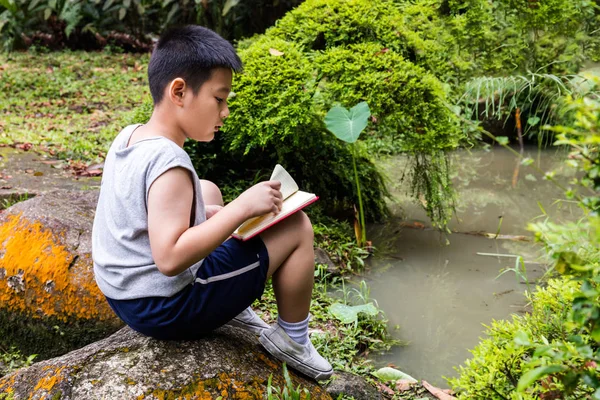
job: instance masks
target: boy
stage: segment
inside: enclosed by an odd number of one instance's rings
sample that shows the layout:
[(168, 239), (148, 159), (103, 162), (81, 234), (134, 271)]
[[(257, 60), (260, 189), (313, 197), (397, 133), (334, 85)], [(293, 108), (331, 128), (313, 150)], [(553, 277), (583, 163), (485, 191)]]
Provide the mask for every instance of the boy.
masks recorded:
[[(218, 187), (210, 182), (199, 180), (183, 145), (185, 140), (211, 141), (229, 113), (227, 99), (231, 90), (232, 72), (241, 70), (241, 61), (230, 44), (214, 32), (198, 26), (188, 26), (169, 31), (161, 37), (150, 59), (148, 70), (149, 84), (154, 103), (153, 115), (146, 124), (126, 127), (115, 139), (107, 155), (92, 236), (94, 268), (97, 284), (118, 316), (135, 330), (158, 339), (171, 340), (194, 339), (226, 323), (245, 327), (260, 335), (259, 341), (271, 354), (291, 367), (315, 379), (326, 379), (332, 375), (332, 366), (315, 350), (308, 337), (309, 310), (313, 283), (314, 258), (312, 225), (304, 213), (298, 212), (251, 240), (244, 242), (228, 238), (239, 225), (249, 218), (281, 210), (280, 182), (268, 181), (254, 185), (225, 207)], [(279, 315), (277, 323), (272, 326), (265, 324), (249, 307), (254, 300), (260, 298), (268, 277), (272, 277)]]

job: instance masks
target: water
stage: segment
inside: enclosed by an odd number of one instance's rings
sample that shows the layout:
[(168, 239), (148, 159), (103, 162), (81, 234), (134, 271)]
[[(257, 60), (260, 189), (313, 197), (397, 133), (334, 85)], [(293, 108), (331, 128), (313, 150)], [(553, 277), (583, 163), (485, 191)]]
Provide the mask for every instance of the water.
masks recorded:
[[(443, 235), (431, 228), (423, 210), (408, 197), (404, 185), (398, 181), (405, 161), (400, 157), (386, 161), (383, 166), (394, 184), (393, 218), (386, 225), (371, 225), (367, 234), (378, 250), (377, 255), (369, 260), (366, 279), (371, 289), (371, 295), (386, 313), (393, 336), (408, 343), (375, 360), (378, 365), (392, 364), (418, 379), (424, 379), (436, 385), (447, 386), (443, 377), (456, 376), (454, 366), (461, 364), (470, 356), (469, 350), (477, 344), (484, 333), (483, 324), (488, 324), (494, 319), (508, 319), (512, 313), (524, 313), (527, 308), (524, 292), (528, 287), (511, 272), (498, 276), (503, 268), (514, 268), (516, 258), (492, 256), (488, 254), (520, 255), (524, 258), (529, 281), (536, 281), (546, 270), (542, 249), (530, 241), (494, 240), (482, 236), (481, 232), (506, 235), (532, 236), (526, 229), (527, 222), (544, 217), (542, 210), (556, 220), (573, 220), (578, 214), (576, 204), (562, 201), (562, 190), (543, 178), (543, 173), (530, 166), (520, 166), (517, 183), (513, 186), (516, 157), (504, 148), (456, 152), (452, 157), (456, 172), (454, 181), (460, 197), (457, 216), (450, 225), (453, 234)], [(555, 170), (560, 181), (566, 182), (572, 175), (562, 162), (566, 154), (552, 149), (539, 152), (533, 147), (525, 151), (542, 171)]]

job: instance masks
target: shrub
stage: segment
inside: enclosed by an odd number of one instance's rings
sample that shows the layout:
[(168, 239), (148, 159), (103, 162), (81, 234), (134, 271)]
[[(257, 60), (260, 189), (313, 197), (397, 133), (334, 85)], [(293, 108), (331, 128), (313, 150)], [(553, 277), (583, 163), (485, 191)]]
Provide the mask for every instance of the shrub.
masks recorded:
[[(575, 199), (584, 211), (583, 217), (576, 222), (557, 224), (548, 220), (531, 224), (529, 228), (535, 232), (536, 239), (544, 244), (554, 271), (564, 275), (561, 279), (551, 280), (548, 289), (540, 289), (533, 297), (533, 312), (523, 317), (514, 317), (512, 323), (494, 323), (490, 332), (491, 338), (483, 341), (473, 352), (474, 358), (460, 369), (461, 377), (449, 381), (462, 391), (465, 397), (508, 398), (521, 399), (540, 398), (559, 399), (600, 398), (599, 362), (600, 358), (600, 228), (600, 203), (598, 195), (600, 188), (600, 153), (598, 149), (600, 126), (599, 112), (600, 104), (595, 95), (576, 99), (566, 98), (565, 120), (570, 124), (552, 128), (558, 135), (557, 145), (567, 145), (571, 149), (567, 163), (576, 170), (565, 196)], [(552, 178), (553, 170), (546, 174)]]
[[(244, 187), (260, 176), (267, 179), (275, 163), (282, 163), (304, 189), (318, 194), (321, 198), (319, 204), (331, 213), (337, 210), (351, 210), (356, 197), (352, 171), (351, 155), (348, 149), (326, 130), (320, 116), (316, 112), (313, 99), (316, 86), (314, 66), (299, 49), (297, 45), (283, 40), (264, 37), (239, 53), (244, 63), (244, 72), (235, 77), (233, 89), (236, 95), (230, 101), (231, 114), (218, 140), (208, 145), (198, 143), (190, 147), (197, 170), (209, 179), (218, 179), (225, 174), (237, 181), (245, 181)], [(373, 219), (382, 217), (386, 212), (383, 200), (387, 193), (382, 177), (366, 156), (362, 155), (358, 160), (358, 170), (368, 215)], [(280, 56), (272, 55), (269, 49), (275, 49), (284, 54)]]
[(525, 393), (517, 393), (516, 389), (520, 377), (529, 370), (527, 364), (534, 351), (523, 346), (522, 338), (526, 335), (530, 340), (541, 341), (559, 339), (565, 339), (574, 331), (563, 324), (569, 313), (571, 305), (579, 286), (576, 282), (560, 279), (550, 280), (547, 287), (538, 289), (530, 298), (533, 308), (531, 312), (522, 316), (514, 315), (511, 321), (495, 321), (485, 330), (489, 338), (483, 339), (471, 352), (473, 357), (465, 362), (465, 365), (458, 368), (460, 377), (449, 379), (449, 383), (458, 393), (458, 398), (504, 399), (535, 399), (548, 390), (541, 384), (534, 385)]

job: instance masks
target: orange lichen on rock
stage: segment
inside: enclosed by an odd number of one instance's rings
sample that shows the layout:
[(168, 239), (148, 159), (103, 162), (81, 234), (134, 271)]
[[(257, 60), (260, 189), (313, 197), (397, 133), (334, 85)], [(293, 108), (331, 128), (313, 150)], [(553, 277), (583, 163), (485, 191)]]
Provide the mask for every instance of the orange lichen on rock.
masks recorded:
[(258, 381), (248, 382), (238, 381), (233, 377), (225, 373), (220, 373), (217, 378), (213, 378), (204, 380), (195, 380), (186, 386), (181, 388), (168, 390), (156, 389), (146, 395), (137, 396), (137, 400), (142, 400), (148, 398), (163, 400), (185, 399), (188, 400), (203, 400), (214, 399), (216, 395), (226, 399), (248, 400), (257, 399), (262, 399), (264, 393)]
[(83, 263), (88, 268), (73, 268), (74, 255), (62, 244), (59, 236), (44, 228), (41, 223), (28, 221), (19, 215), (7, 217), (0, 226), (0, 308), (13, 312), (20, 312), (32, 317), (55, 317), (63, 321), (73, 318), (103, 320), (114, 318), (113, 314), (94, 281), (90, 257), (80, 257), (76, 264)]
[(265, 355), (261, 353), (259, 353), (255, 355), (272, 369), (274, 370), (278, 370), (280, 368), (280, 364), (277, 363), (273, 361), (268, 357)]
[(15, 381), (16, 377), (17, 376), (13, 374), (7, 378), (7, 377), (0, 378), (0, 393), (11, 393), (14, 391), (13, 388)]
[(55, 370), (38, 381), (31, 394), (31, 396), (39, 393), (37, 392), (41, 390), (49, 393), (53, 389), (55, 385), (63, 380), (62, 372), (65, 367), (60, 367)]

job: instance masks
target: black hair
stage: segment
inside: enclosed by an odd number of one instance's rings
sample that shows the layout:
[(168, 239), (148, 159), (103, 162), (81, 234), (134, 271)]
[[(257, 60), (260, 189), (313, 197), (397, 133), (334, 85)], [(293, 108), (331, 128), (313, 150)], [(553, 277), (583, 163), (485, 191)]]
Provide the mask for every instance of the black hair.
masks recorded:
[(163, 97), (165, 88), (173, 79), (180, 77), (185, 80), (187, 84), (191, 86), (193, 93), (196, 95), (202, 84), (210, 78), (212, 70), (219, 67), (228, 68), (236, 72), (241, 70), (242, 64), (232, 45), (226, 40), (211, 30), (197, 25), (190, 25), (172, 29), (162, 35), (152, 53), (148, 68), (148, 79), (151, 94), (155, 105), (159, 104)]

